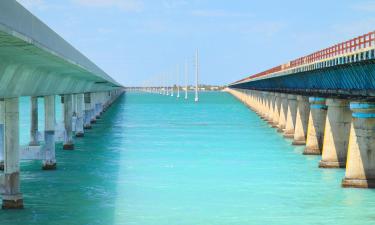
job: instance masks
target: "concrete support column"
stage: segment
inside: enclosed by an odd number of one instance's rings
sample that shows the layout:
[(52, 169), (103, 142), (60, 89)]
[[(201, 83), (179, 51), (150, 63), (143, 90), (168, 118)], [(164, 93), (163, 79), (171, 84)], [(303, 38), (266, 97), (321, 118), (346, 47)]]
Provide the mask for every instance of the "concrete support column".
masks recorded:
[(5, 100), (5, 141), (4, 164), (4, 191), (2, 195), (2, 209), (19, 209), (23, 208), (23, 198), (20, 192), (20, 169), (19, 160), (20, 162), (19, 154), (20, 156), (19, 149), (19, 102), (18, 98), (10, 98)]
[(371, 188), (375, 187), (375, 102), (352, 102), (349, 107), (353, 111), (352, 118), (352, 122), (349, 141), (346, 169), (345, 177), (342, 182), (342, 187)]
[(286, 121), (288, 106), (288, 99), (286, 94), (281, 94), (281, 103), (279, 119), (278, 126), (278, 132), (283, 132), (286, 126)]
[(268, 119), (270, 112), (270, 93), (268, 92), (263, 92), (264, 94), (263, 93), (264, 103), (264, 111), (263, 116), (265, 121), (268, 121)]
[(65, 135), (63, 147), (64, 150), (74, 150), (73, 134), (72, 125), (72, 121), (73, 111), (72, 106), (73, 108), (72, 101), (72, 96), (71, 94), (67, 94), (65, 95), (64, 96), (64, 119), (65, 131)]
[(344, 168), (346, 164), (347, 153), (349, 138), (350, 129), (352, 117), (350, 108), (349, 107), (349, 101), (340, 99), (327, 99), (326, 102), (328, 108), (325, 126), (323, 146), (322, 155), (322, 159), (319, 164), (319, 167), (324, 168)]
[(296, 116), (295, 131), (294, 136), (293, 145), (304, 145), (306, 144), (307, 132), (308, 124), (310, 109), (309, 98), (305, 96), (297, 96), (297, 111)]
[(90, 122), (92, 123), (96, 123), (96, 101), (97, 101), (96, 97), (96, 93), (90, 93), (91, 107), (91, 112), (90, 116), (91, 114)]
[(322, 151), (323, 142), (325, 126), (327, 111), (326, 100), (325, 98), (311, 97), (309, 98), (310, 106), (310, 112), (308, 126), (308, 130), (306, 143), (306, 147), (303, 154), (308, 155), (320, 155)]
[(84, 135), (84, 98), (84, 94), (77, 94), (76, 97), (76, 117), (77, 115), (76, 124), (76, 134), (75, 132), (76, 137), (83, 137)]
[(39, 146), (38, 133), (38, 97), (31, 97), (30, 100), (31, 100), (30, 105), (31, 111), (31, 119), (30, 136), (30, 141), (29, 145), (32, 146)]
[(273, 119), (274, 110), (275, 100), (275, 93), (269, 93), (269, 105), (267, 119), (268, 123), (272, 125)]
[(55, 100), (55, 96), (45, 96), (44, 98), (45, 120), (45, 126), (44, 137), (45, 141), (44, 154), (44, 158), (42, 168), (44, 170), (55, 170), (56, 168), (55, 146), (55, 123), (56, 119)]
[(85, 106), (84, 113), (84, 129), (91, 129), (91, 98), (89, 93), (85, 93), (84, 96), (84, 108)]
[(3, 171), (4, 169), (4, 158), (5, 144), (4, 140), (5, 136), (5, 104), (4, 99), (0, 99), (0, 170)]
[(296, 118), (297, 108), (297, 97), (296, 95), (288, 94), (288, 106), (287, 113), (286, 126), (284, 132), (284, 137), (288, 138), (292, 138), (294, 137), (295, 127)]
[(268, 98), (268, 93), (263, 91), (261, 93), (262, 102), (262, 106), (261, 117), (263, 120), (267, 120), (268, 116), (268, 107), (269, 103)]
[(275, 101), (273, 117), (273, 121), (272, 126), (273, 128), (277, 128), (279, 123), (280, 112), (281, 104), (281, 93), (275, 93)]

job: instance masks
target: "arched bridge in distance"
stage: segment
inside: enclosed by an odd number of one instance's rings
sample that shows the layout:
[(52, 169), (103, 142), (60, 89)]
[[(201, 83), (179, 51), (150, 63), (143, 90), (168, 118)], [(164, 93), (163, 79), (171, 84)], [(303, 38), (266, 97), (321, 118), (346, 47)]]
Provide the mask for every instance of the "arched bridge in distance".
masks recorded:
[(306, 145), (304, 154), (323, 155), (318, 167), (325, 168), (345, 168), (346, 172), (342, 182), (342, 187), (375, 188), (375, 35), (375, 31), (321, 50), (235, 82), (228, 86), (228, 91), (246, 104), (286, 137), (293, 139), (293, 145)]
[[(64, 116), (64, 126), (63, 149), (68, 150), (74, 150), (74, 137), (84, 137), (84, 128), (89, 129), (102, 112), (123, 93), (123, 87), (97, 66), (14, 0), (8, 0), (0, 2), (0, 169), (5, 170), (1, 177), (0, 188), (2, 195), (2, 208), (8, 209), (23, 208), (23, 199), (20, 189), (20, 160), (27, 159), (41, 160), (43, 170), (56, 170), (55, 143), (57, 137), (55, 99), (57, 95), (62, 96)], [(19, 100), (20, 96), (31, 96), (31, 126), (30, 131), (31, 141), (28, 146), (19, 146)], [(44, 98), (45, 120), (44, 142), (38, 140), (38, 98)], [(77, 123), (71, 123), (74, 117)]]

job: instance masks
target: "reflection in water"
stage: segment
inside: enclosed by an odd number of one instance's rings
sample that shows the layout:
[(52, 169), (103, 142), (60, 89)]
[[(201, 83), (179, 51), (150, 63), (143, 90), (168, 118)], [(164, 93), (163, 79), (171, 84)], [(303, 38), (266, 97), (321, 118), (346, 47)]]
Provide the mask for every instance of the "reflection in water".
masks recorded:
[[(77, 139), (77, 151), (62, 151), (59, 145), (57, 151), (58, 171), (40, 171), (40, 162), (22, 162), (22, 190), (25, 197), (26, 209), (21, 211), (0, 211), (0, 224), (138, 224), (142, 225), (189, 224), (358, 224), (374, 224), (375, 194), (374, 190), (344, 189), (339, 186), (345, 171), (340, 169), (326, 170), (318, 168), (319, 157), (302, 155), (303, 147), (294, 147), (278, 133), (243, 105), (226, 93), (202, 93), (200, 102), (196, 105), (191, 97), (188, 102), (170, 97), (148, 94), (130, 93), (118, 101), (83, 139)], [(22, 141), (27, 144), (28, 134), (28, 107), (22, 115)]]

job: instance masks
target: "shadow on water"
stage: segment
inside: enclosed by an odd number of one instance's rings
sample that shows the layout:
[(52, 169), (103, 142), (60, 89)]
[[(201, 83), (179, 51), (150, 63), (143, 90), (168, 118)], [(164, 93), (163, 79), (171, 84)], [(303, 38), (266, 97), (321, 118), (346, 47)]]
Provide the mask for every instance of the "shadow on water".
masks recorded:
[(117, 192), (117, 181), (119, 169), (119, 160), (122, 149), (121, 141), (123, 137), (122, 134), (121, 120), (123, 119), (125, 96), (121, 96), (102, 116), (94, 125), (92, 130), (86, 130), (85, 137), (80, 139), (75, 139), (76, 149), (73, 151), (63, 151), (61, 144), (56, 146), (57, 164), (59, 168), (55, 171), (41, 171), (41, 163), (37, 161), (33, 162), (22, 163), (21, 170), (21, 186), (24, 197), (25, 210), (5, 211), (0, 210), (0, 224), (4, 225), (11, 224), (103, 224), (114, 224)]

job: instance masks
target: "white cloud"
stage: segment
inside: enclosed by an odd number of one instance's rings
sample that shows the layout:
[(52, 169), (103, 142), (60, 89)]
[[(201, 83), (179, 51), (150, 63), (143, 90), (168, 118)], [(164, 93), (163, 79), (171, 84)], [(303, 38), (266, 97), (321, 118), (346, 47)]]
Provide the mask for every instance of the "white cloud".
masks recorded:
[(234, 12), (222, 10), (193, 10), (192, 13), (193, 16), (208, 17), (250, 17), (254, 15), (249, 13)]
[(143, 7), (144, 6), (142, 1), (140, 0), (73, 0), (73, 2), (84, 6), (91, 7), (101, 7), (112, 8), (112, 7), (121, 9), (122, 10), (130, 12), (138, 12), (142, 11)]

